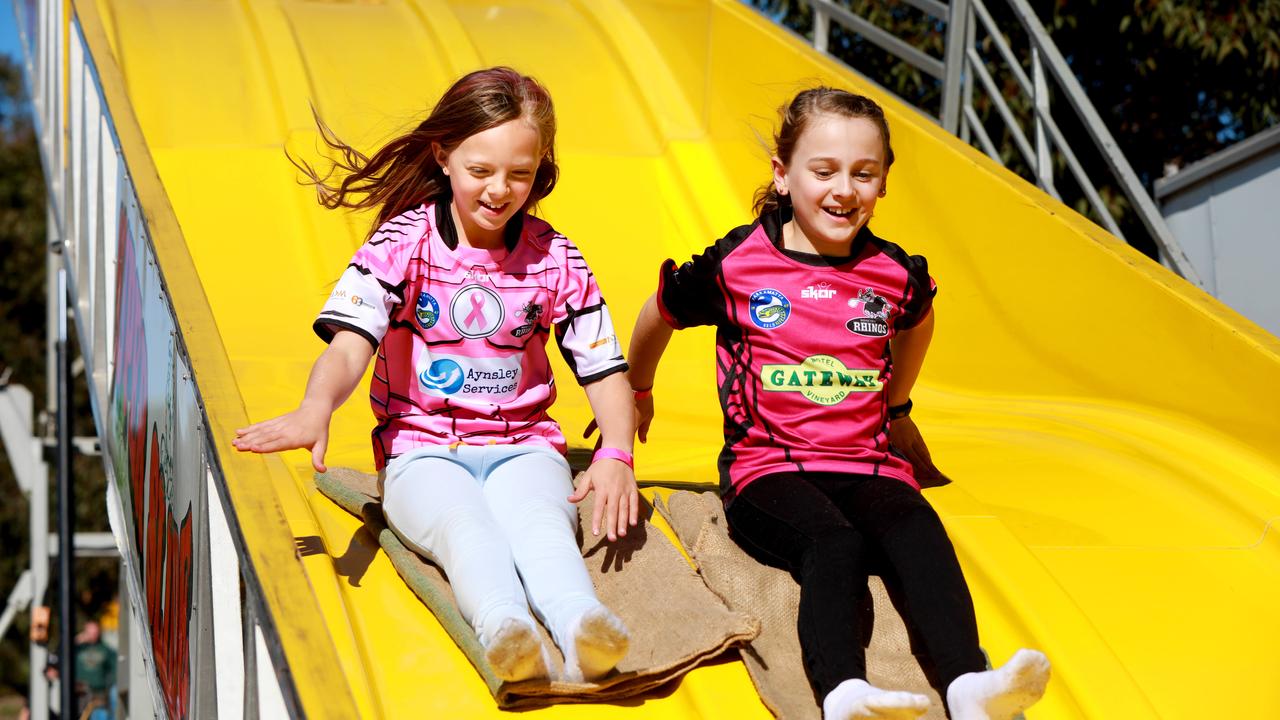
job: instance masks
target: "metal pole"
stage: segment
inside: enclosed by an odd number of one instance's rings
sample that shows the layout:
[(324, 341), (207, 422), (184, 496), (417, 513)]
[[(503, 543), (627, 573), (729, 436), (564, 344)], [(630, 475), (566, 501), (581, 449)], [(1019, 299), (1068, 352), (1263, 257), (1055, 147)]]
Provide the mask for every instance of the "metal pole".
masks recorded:
[(67, 324), (68, 303), (66, 269), (60, 267), (57, 276), (58, 293), (57, 376), (58, 411), (57, 416), (57, 456), (60, 612), (59, 628), (61, 705), (60, 716), (69, 718), (77, 716), (75, 685), (74, 641), (76, 632), (74, 606), (74, 506), (71, 477), (71, 410), (70, 361), (68, 345)]
[[(29, 500), (30, 562), (33, 578), (33, 607), (45, 605), (49, 580), (49, 476), (47, 463), (42, 459), (41, 470), (32, 487)], [(47, 207), (47, 236), (50, 242), (46, 255), (46, 390), (45, 406), (36, 433), (43, 440), (49, 437), (48, 417), (57, 411), (56, 364), (58, 290), (57, 278), (59, 258), (52, 243), (56, 225), (52, 202)], [(29, 645), (29, 704), (32, 720), (49, 720), (49, 687), (45, 672), (48, 659), (48, 647), (32, 641)]]
[(1042, 116), (1047, 116), (1051, 113), (1048, 85), (1045, 75), (1040, 51), (1034, 46), (1031, 51), (1032, 69), (1032, 77), (1034, 92), (1033, 103), (1040, 111), (1035, 118), (1035, 126), (1036, 174), (1041, 188), (1059, 198), (1054, 185), (1054, 176), (1049, 139)]
[(961, 84), (965, 74), (964, 69), (967, 46), (966, 39), (969, 33), (968, 22), (970, 12), (968, 0), (951, 0), (948, 16), (945, 55), (945, 64), (941, 118), (943, 128), (953, 134), (958, 134), (962, 116), (961, 107)]
[(829, 26), (830, 17), (826, 9), (819, 7), (816, 3), (812, 5), (813, 21), (813, 31), (814, 35), (813, 40), (814, 47), (821, 52), (826, 53), (828, 50), (830, 31)]

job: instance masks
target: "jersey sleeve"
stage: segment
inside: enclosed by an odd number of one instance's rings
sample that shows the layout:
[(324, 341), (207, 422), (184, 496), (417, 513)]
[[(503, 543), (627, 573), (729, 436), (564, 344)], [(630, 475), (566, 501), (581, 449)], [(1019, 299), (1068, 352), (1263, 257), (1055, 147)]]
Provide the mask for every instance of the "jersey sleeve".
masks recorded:
[(906, 297), (902, 305), (902, 312), (896, 323), (896, 330), (901, 331), (909, 330), (920, 324), (929, 315), (937, 290), (936, 283), (929, 273), (927, 260), (924, 256), (914, 255), (907, 257), (907, 290)]
[(580, 251), (569, 241), (561, 239), (563, 245), (560, 249), (561, 271), (550, 318), (561, 353), (580, 385), (589, 384), (614, 373), (628, 369), (607, 307), (594, 277)]
[(412, 212), (388, 221), (359, 248), (335, 286), (313, 325), (314, 332), (326, 342), (330, 342), (339, 330), (350, 330), (359, 334), (377, 348), (386, 332), (395, 309), (404, 302), (405, 274), (408, 259), (417, 245), (416, 241), (421, 235), (406, 229), (411, 221), (417, 219)]
[(670, 259), (664, 262), (660, 270), (659, 287), (657, 294), (658, 306), (663, 318), (672, 328), (679, 329), (702, 325), (717, 325), (724, 316), (724, 300), (717, 283), (721, 271), (722, 251), (718, 244), (709, 247), (680, 266)]

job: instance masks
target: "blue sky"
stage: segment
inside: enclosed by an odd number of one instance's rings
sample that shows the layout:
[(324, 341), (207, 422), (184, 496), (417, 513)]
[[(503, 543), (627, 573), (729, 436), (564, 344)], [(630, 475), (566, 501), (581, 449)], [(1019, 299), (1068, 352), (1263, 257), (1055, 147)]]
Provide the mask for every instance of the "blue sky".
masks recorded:
[(14, 6), (12, 0), (0, 0), (0, 54), (5, 54), (17, 58), (21, 58), (21, 47), (16, 28), (16, 18)]

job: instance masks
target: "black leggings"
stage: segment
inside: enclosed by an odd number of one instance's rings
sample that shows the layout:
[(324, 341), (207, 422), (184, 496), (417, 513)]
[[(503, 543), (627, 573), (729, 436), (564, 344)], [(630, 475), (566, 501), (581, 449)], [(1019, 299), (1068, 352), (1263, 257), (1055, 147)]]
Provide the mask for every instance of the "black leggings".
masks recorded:
[(898, 479), (850, 474), (790, 472), (756, 478), (728, 504), (725, 512), (732, 538), (758, 561), (790, 571), (801, 586), (798, 627), (804, 663), (819, 704), (844, 679), (866, 679), (865, 644), (870, 636), (868, 574), (880, 574), (910, 633), (912, 648), (930, 682), (945, 701), (947, 687), (959, 674), (987, 669), (979, 644), (973, 604), (953, 547), (938, 516), (921, 494)]

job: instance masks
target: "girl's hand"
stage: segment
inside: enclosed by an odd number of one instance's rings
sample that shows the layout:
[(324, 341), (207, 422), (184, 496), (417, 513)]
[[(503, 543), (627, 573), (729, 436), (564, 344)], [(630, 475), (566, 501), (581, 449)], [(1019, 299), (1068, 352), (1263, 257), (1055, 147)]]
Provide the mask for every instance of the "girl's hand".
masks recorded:
[(634, 398), (635, 410), (635, 419), (637, 431), (637, 437), (641, 443), (647, 442), (647, 434), (655, 413), (653, 397), (651, 391), (642, 395), (638, 395)]
[(577, 489), (568, 498), (570, 502), (577, 503), (586, 498), (594, 488), (597, 494), (592, 516), (592, 534), (597, 537), (600, 533), (602, 522), (608, 539), (614, 541), (625, 535), (628, 526), (634, 527), (638, 524), (640, 504), (638, 490), (632, 469), (624, 462), (610, 458), (603, 458), (594, 462), (583, 474)]
[(904, 455), (911, 464), (917, 481), (923, 487), (933, 487), (951, 482), (938, 469), (933, 462), (927, 446), (918, 428), (909, 415), (900, 418), (892, 419), (889, 424), (889, 438), (891, 445)]
[(236, 430), (236, 437), (231, 443), (241, 452), (268, 453), (300, 448), (311, 449), (313, 468), (319, 472), (326, 472), (324, 457), (326, 451), (331, 413), (305, 401), (297, 409), (289, 413)]
[[(643, 443), (647, 442), (647, 434), (655, 413), (652, 394), (651, 392), (642, 397), (637, 395), (633, 399), (634, 404), (635, 424), (639, 441)], [(584, 431), (583, 438), (588, 439), (597, 431), (598, 425), (594, 417)], [(597, 439), (596, 448), (600, 448), (600, 441)]]

